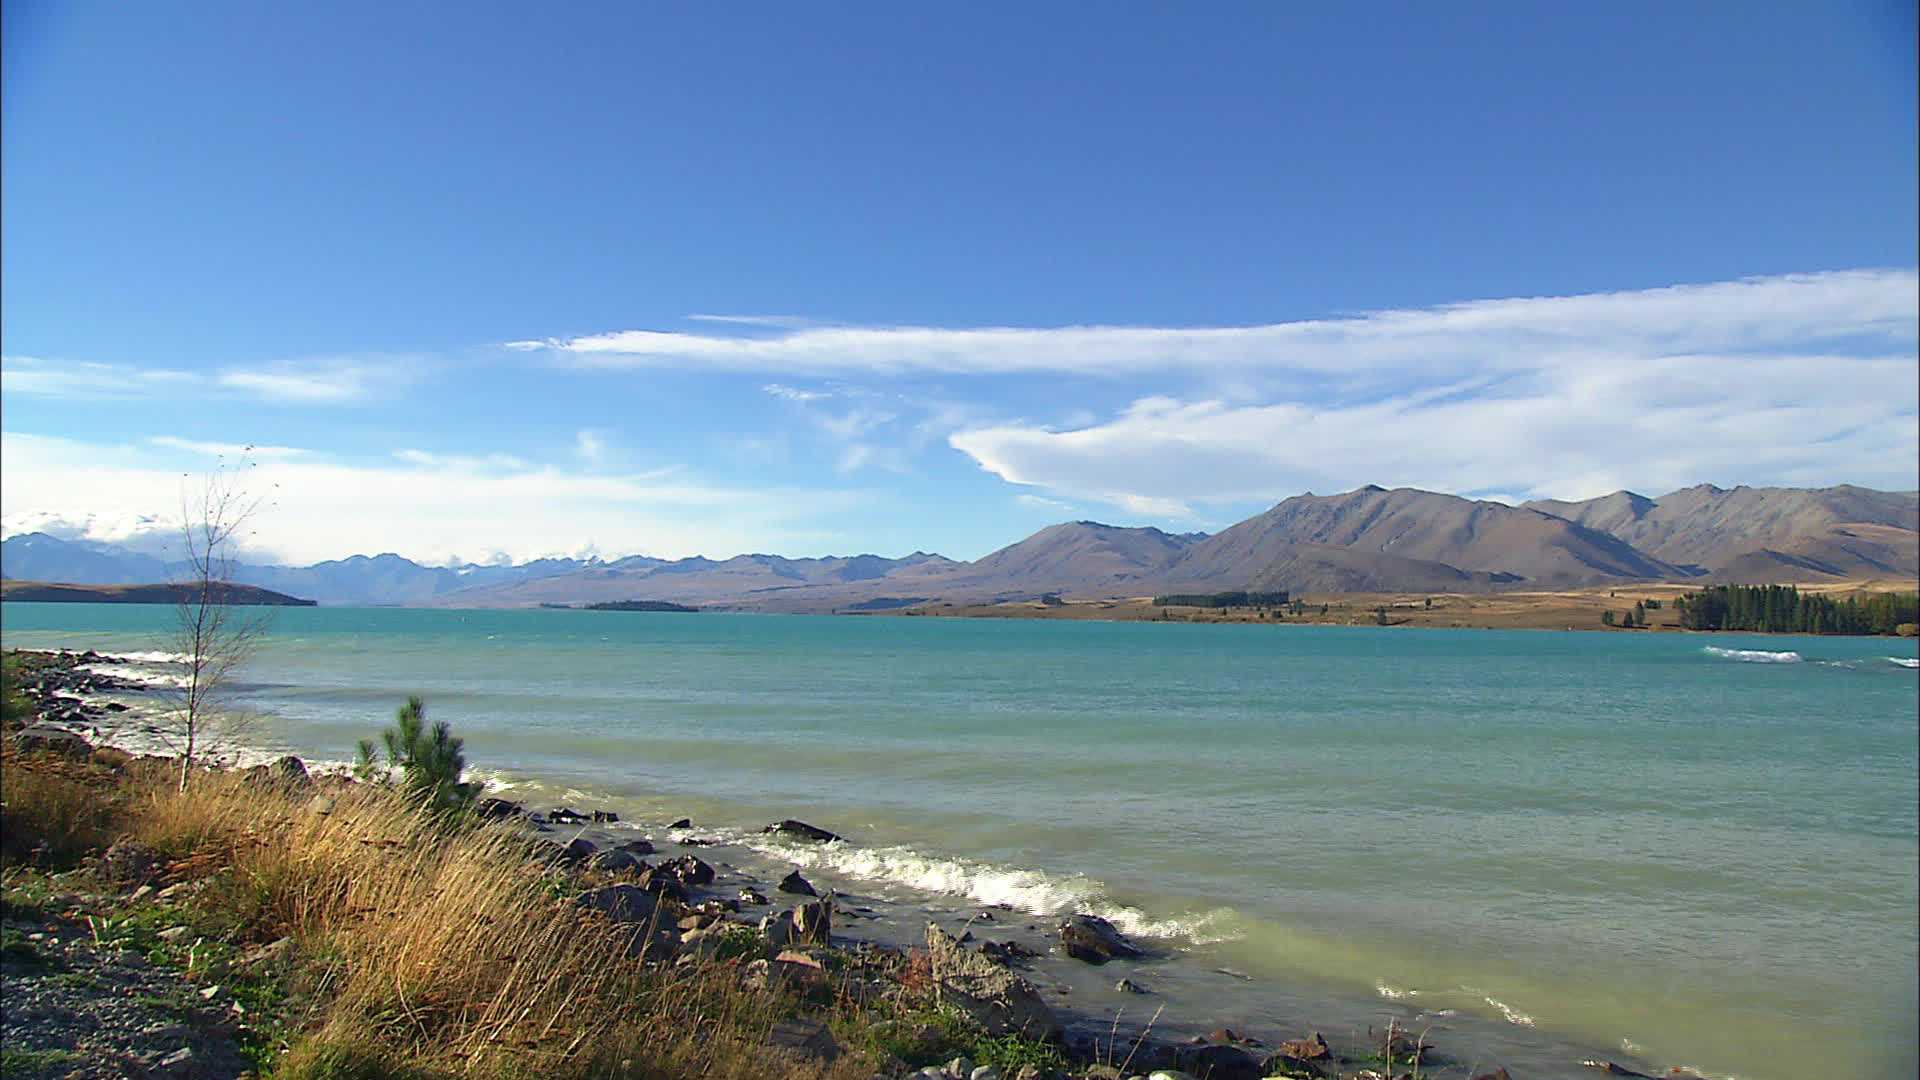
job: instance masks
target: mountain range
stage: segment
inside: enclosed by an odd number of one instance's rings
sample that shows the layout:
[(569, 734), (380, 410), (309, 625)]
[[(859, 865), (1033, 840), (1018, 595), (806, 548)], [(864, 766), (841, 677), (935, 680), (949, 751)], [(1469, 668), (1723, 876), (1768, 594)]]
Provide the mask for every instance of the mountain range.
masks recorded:
[[(1508, 589), (1555, 589), (1647, 580), (1765, 582), (1920, 578), (1920, 495), (1847, 486), (1813, 489), (1694, 486), (1655, 499), (1624, 491), (1585, 501), (1540, 500), (1516, 506), (1406, 488), (1369, 486), (1329, 497), (1303, 493), (1213, 535), (1075, 521), (1054, 525), (970, 563), (920, 551), (899, 559), (870, 555), (799, 559), (763, 554), (672, 560), (635, 556), (610, 561), (549, 558), (516, 565), (424, 566), (395, 554), (361, 555), (304, 566), (242, 565), (238, 581), (332, 605), (512, 607), (641, 599), (767, 611), (868, 610), (936, 601), (977, 602), (1058, 594), (1091, 598), (1252, 588), (1313, 592), (1475, 592)], [(166, 581), (178, 569), (148, 554), (29, 532), (0, 543), (0, 575), (17, 580), (113, 585)]]

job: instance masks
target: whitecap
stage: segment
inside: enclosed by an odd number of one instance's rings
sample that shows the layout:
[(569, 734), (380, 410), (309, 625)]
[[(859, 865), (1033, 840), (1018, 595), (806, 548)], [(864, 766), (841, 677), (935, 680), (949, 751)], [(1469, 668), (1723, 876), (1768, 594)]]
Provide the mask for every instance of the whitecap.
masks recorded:
[(96, 654), (105, 657), (135, 663), (153, 664), (157, 663), (184, 664), (191, 662), (192, 656), (188, 654), (163, 651), (132, 651), (128, 652), (104, 652)]
[(1731, 649), (1705, 645), (1702, 650), (1709, 655), (1719, 658), (1743, 662), (1762, 663), (1799, 663), (1803, 658), (1798, 652)]
[(1504, 1003), (1490, 996), (1483, 997), (1487, 1004), (1498, 1010), (1509, 1023), (1520, 1026), (1533, 1027), (1536, 1022), (1534, 1017), (1519, 1011)]
[(1223, 908), (1184, 917), (1158, 918), (1107, 897), (1104, 884), (1081, 875), (1056, 876), (1037, 870), (991, 864), (968, 859), (933, 857), (903, 846), (876, 848), (854, 847), (842, 842), (819, 845), (788, 843), (758, 833), (739, 837), (737, 842), (759, 853), (807, 868), (817, 868), (865, 881), (899, 885), (925, 892), (962, 897), (982, 905), (1003, 905), (1033, 915), (1047, 916), (1082, 913), (1100, 916), (1128, 935), (1210, 944), (1238, 937), (1229, 927), (1233, 911)]
[(1920, 669), (1920, 659), (1905, 657), (1892, 657), (1890, 656), (1885, 658), (1892, 663), (1910, 669)]
[(1381, 997), (1388, 1000), (1401, 1000), (1409, 997), (1418, 996), (1418, 990), (1396, 988), (1384, 983), (1376, 984), (1376, 993)]

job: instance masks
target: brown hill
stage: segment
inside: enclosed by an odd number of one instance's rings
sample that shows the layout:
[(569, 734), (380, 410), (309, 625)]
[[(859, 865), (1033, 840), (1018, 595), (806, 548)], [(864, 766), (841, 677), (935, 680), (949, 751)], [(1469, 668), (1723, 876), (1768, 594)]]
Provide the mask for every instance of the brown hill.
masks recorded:
[(1679, 568), (1647, 556), (1617, 538), (1540, 511), (1404, 488), (1389, 490), (1371, 486), (1335, 496), (1299, 495), (1197, 544), (1165, 572), (1171, 581), (1183, 586), (1236, 587), (1268, 573), (1271, 568), (1300, 564), (1302, 559), (1327, 563), (1326, 547), (1350, 551), (1330, 568), (1392, 588), (1399, 573), (1443, 576), (1448, 571), (1512, 576), (1487, 583), (1561, 587), (1612, 581), (1686, 576)]
[[(49, 602), (175, 604), (192, 597), (196, 590), (191, 586), (178, 584), (96, 585), (6, 580), (0, 582), (0, 601), (17, 602)], [(225, 602), (243, 606), (315, 606), (315, 602), (249, 585), (229, 585), (224, 588)]]
[(1539, 501), (1526, 505), (1609, 534), (1661, 560), (1701, 568), (1718, 580), (1756, 582), (1851, 577), (1920, 577), (1920, 497), (1912, 492), (1885, 492), (1848, 485), (1815, 489), (1737, 487), (1727, 490), (1705, 483), (1653, 499), (1624, 492), (1579, 502)]

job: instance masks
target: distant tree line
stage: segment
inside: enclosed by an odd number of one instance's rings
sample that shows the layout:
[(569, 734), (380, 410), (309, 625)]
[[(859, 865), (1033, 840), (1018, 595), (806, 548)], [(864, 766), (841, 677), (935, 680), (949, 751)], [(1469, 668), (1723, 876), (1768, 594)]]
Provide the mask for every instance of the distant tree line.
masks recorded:
[(1723, 585), (1687, 594), (1673, 602), (1681, 626), (1691, 629), (1853, 635), (1912, 633), (1906, 628), (1920, 622), (1920, 594), (1874, 593), (1837, 600), (1825, 595), (1801, 593), (1793, 586), (1755, 586)]
[(1154, 604), (1158, 606), (1182, 606), (1212, 608), (1283, 606), (1289, 602), (1290, 594), (1286, 591), (1227, 591), (1207, 594), (1173, 594), (1154, 597)]

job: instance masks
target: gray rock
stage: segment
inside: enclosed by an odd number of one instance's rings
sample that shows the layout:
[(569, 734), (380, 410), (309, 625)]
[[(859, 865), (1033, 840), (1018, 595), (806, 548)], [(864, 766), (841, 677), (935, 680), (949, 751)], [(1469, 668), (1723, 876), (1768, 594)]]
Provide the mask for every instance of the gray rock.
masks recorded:
[(160, 852), (150, 846), (131, 840), (120, 840), (110, 846), (101, 858), (101, 870), (109, 880), (127, 884), (149, 882), (157, 876), (161, 858)]
[(1117, 957), (1128, 958), (1141, 956), (1141, 952), (1105, 919), (1089, 914), (1075, 914), (1059, 924), (1059, 934), (1063, 947), (1069, 956), (1094, 964), (1103, 964)]
[(34, 724), (19, 731), (13, 737), (15, 749), (22, 754), (49, 754), (79, 760), (87, 759), (93, 753), (93, 747), (84, 737), (73, 731), (49, 724)]
[(790, 1020), (775, 1024), (769, 1035), (769, 1045), (800, 1057), (816, 1059), (825, 1062), (832, 1062), (840, 1056), (841, 1050), (827, 1025), (815, 1020)]
[(689, 854), (663, 863), (660, 868), (678, 880), (681, 884), (691, 886), (703, 886), (711, 883), (715, 876), (713, 868), (696, 857)]
[(647, 923), (655, 921), (659, 900), (644, 888), (635, 885), (617, 884), (587, 891), (577, 898), (576, 903), (583, 908), (599, 912), (620, 922)]
[(1002, 1080), (1002, 1074), (999, 1069), (992, 1066), (981, 1066), (973, 1069), (969, 1076), (969, 1080)]
[(1143, 994), (1150, 992), (1145, 988), (1129, 979), (1123, 978), (1116, 983), (1115, 990), (1122, 993)]
[(843, 838), (827, 830), (793, 819), (787, 819), (768, 825), (761, 831), (765, 834), (778, 834), (808, 841), (824, 843), (838, 841)]
[(974, 1066), (971, 1060), (962, 1056), (950, 1060), (945, 1067), (945, 1073), (949, 1080), (966, 1080), (971, 1076)]
[(625, 851), (617, 849), (612, 849), (597, 852), (588, 859), (588, 866), (596, 870), (609, 873), (616, 873), (624, 871), (637, 871), (645, 865), (641, 861)]
[(811, 896), (818, 896), (815, 889), (796, 869), (783, 878), (777, 885), (778, 890), (792, 894)]
[(958, 1006), (992, 1035), (1019, 1034), (1029, 1038), (1054, 1039), (1060, 1036), (1062, 1024), (1031, 984), (992, 958), (963, 948), (959, 942), (936, 925), (928, 923), (926, 935), (932, 979), (942, 1002)]

